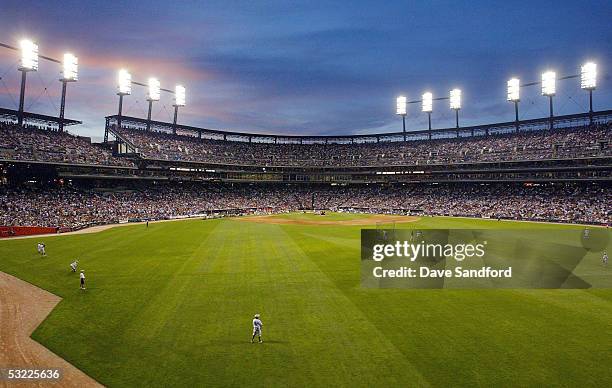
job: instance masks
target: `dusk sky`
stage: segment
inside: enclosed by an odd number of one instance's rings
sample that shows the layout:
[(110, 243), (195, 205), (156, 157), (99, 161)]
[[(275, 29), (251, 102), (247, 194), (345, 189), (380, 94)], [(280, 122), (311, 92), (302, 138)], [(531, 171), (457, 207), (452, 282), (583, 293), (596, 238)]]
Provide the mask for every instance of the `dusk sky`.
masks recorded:
[[(341, 134), (401, 131), (401, 119), (394, 115), (396, 95), (406, 94), (409, 100), (418, 99), (424, 91), (432, 91), (435, 97), (445, 97), (454, 86), (463, 89), (462, 125), (514, 120), (514, 110), (506, 98), (506, 80), (516, 75), (523, 82), (538, 81), (543, 70), (556, 69), (558, 76), (577, 74), (581, 64), (590, 59), (598, 63), (599, 83), (594, 95), (595, 109), (612, 109), (612, 1), (519, 1), (494, 3), (490, 1), (229, 1), (29, 1), (2, 0), (0, 42), (14, 45), (25, 36), (38, 42), (41, 54), (60, 59), (64, 51), (72, 51), (80, 60), (79, 82), (69, 85), (66, 117), (84, 121), (82, 126), (69, 128), (71, 132), (99, 138), (103, 135), (104, 116), (117, 113), (116, 72), (121, 66), (130, 70), (135, 80), (145, 82), (150, 75), (160, 78), (163, 87), (173, 89), (177, 82), (187, 87), (187, 106), (180, 111), (179, 123), (226, 130), (284, 134)], [(60, 89), (58, 64), (41, 60), (39, 73), (29, 74), (26, 107), (29, 111), (58, 115)], [(0, 106), (16, 109), (19, 89), (18, 52), (0, 47)], [(583, 112), (588, 108), (587, 94), (579, 89), (579, 80), (559, 81), (555, 105), (556, 114)], [(549, 108), (537, 85), (522, 89), (521, 118), (546, 117)], [(145, 88), (134, 86), (134, 94), (126, 98), (124, 114), (146, 117)], [(453, 127), (455, 119), (446, 101), (434, 102), (433, 127)], [(172, 95), (162, 93), (162, 100), (154, 105), (153, 119), (172, 121)], [(419, 104), (408, 107), (408, 130), (426, 129), (426, 117)]]

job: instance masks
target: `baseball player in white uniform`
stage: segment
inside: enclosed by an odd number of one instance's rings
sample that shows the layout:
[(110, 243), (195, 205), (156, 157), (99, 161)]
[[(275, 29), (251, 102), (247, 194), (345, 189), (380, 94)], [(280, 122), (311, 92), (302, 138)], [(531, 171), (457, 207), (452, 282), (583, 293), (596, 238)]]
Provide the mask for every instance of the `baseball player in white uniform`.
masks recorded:
[(260, 315), (256, 313), (252, 322), (253, 326), (253, 333), (251, 342), (253, 343), (256, 335), (257, 336), (259, 337), (259, 343), (263, 343), (262, 339), (261, 334), (263, 324), (261, 320), (260, 319)]

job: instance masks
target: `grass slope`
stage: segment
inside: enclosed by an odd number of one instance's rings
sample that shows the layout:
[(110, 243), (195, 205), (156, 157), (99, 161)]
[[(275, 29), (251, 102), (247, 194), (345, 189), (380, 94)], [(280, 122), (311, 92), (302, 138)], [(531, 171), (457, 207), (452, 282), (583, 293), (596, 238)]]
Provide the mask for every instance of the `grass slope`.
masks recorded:
[[(260, 224), (228, 219), (224, 220), (172, 222), (116, 228), (101, 233), (46, 238), (48, 256), (40, 259), (35, 250), (36, 239), (0, 241), (0, 269), (65, 298), (32, 337), (107, 386), (192, 386), (213, 385), (236, 386), (477, 386), (612, 386), (612, 290), (370, 290), (359, 288), (359, 227)], [(424, 218), (420, 222), (400, 227), (509, 228), (560, 228), (552, 225), (444, 218)], [(263, 315), (265, 344), (250, 344), (251, 316), (257, 311)], [(77, 276), (69, 272), (68, 263), (78, 256), (87, 275), (88, 290), (80, 293)], [(585, 264), (587, 271), (596, 271), (599, 258), (591, 257)], [(336, 219), (349, 219), (350, 215), (331, 215)], [(322, 216), (298, 214), (299, 218)]]

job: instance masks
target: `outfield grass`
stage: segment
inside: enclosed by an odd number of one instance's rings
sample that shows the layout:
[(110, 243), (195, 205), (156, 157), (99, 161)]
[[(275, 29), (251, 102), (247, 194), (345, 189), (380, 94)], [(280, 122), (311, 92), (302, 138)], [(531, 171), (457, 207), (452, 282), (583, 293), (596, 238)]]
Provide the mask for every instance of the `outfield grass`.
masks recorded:
[[(170, 222), (114, 228), (100, 233), (44, 238), (49, 256), (38, 257), (34, 239), (0, 241), (0, 269), (61, 296), (63, 300), (32, 337), (107, 386), (114, 386), (412, 386), (612, 386), (612, 290), (381, 290), (360, 288), (359, 241), (361, 226), (273, 225), (226, 219)], [(550, 229), (561, 228), (555, 225), (444, 218), (425, 218), (416, 223), (397, 226), (414, 227)], [(263, 314), (265, 344), (250, 344), (251, 318), (255, 312)], [(78, 290), (78, 275), (69, 272), (68, 264), (77, 256), (87, 273), (88, 291)], [(585, 271), (606, 271), (595, 256), (585, 259)], [(330, 215), (340, 220), (350, 215)], [(322, 216), (297, 214), (301, 218)]]

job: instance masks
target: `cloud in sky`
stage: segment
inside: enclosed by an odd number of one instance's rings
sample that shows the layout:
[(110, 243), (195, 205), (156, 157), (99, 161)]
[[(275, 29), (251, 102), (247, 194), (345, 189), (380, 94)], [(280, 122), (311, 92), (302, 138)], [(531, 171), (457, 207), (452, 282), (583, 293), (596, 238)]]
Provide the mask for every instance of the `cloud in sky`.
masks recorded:
[[(155, 74), (168, 89), (178, 82), (187, 85), (188, 103), (178, 119), (185, 124), (230, 130), (296, 134), (341, 134), (399, 130), (399, 121), (393, 114), (395, 96), (401, 92), (416, 100), (426, 89), (441, 97), (455, 86), (464, 89), (463, 125), (512, 120), (513, 110), (505, 100), (505, 80), (514, 75), (526, 80), (537, 80), (541, 71), (551, 66), (561, 74), (574, 74), (585, 59), (598, 60), (602, 75), (596, 97), (596, 109), (612, 108), (612, 85), (608, 69), (612, 64), (612, 33), (606, 15), (612, 14), (612, 3), (601, 1), (543, 3), (522, 1), (509, 3), (433, 1), (416, 4), (404, 1), (355, 1), (350, 3), (326, 1), (223, 1), (149, 2), (65, 1), (21, 1), (5, 0), (0, 18), (3, 28), (1, 41), (12, 44), (25, 35), (38, 40), (42, 54), (58, 57), (67, 49), (80, 56), (81, 70), (79, 83), (69, 86), (67, 116), (85, 122), (76, 132), (100, 138), (104, 116), (116, 112), (115, 79), (118, 67), (128, 67), (136, 79), (143, 81)], [(42, 62), (40, 73), (29, 77), (27, 105), (43, 113), (57, 114), (59, 86), (56, 64)], [(0, 48), (0, 106), (13, 106), (20, 78), (14, 68), (16, 53)], [(556, 111), (560, 114), (582, 111), (587, 96), (568, 80), (559, 86)], [(521, 115), (526, 118), (546, 115), (546, 102), (535, 87), (524, 91)], [(145, 89), (136, 87), (134, 94), (126, 99), (126, 113), (141, 116), (146, 113)], [(443, 100), (434, 105), (434, 126), (453, 126), (453, 116)], [(408, 128), (421, 130), (427, 121), (417, 105), (409, 107)], [(169, 121), (172, 101), (166, 94), (154, 110), (154, 118)]]

